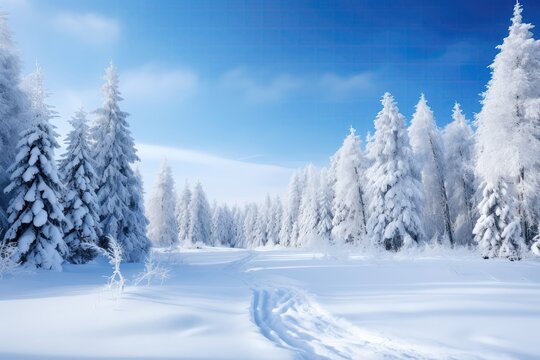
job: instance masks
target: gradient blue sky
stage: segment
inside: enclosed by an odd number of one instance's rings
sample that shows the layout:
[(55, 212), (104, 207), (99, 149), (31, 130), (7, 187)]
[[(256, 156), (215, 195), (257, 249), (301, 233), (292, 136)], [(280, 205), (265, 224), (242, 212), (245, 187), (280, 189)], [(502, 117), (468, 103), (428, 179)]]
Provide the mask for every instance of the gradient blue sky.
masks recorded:
[[(459, 101), (470, 119), (479, 109), (479, 96), (489, 77), (488, 66), (496, 53), (495, 47), (506, 35), (514, 1), (406, 1), (402, 0), (354, 1), (213, 1), (205, 0), (183, 1), (117, 0), (80, 1), (65, 0), (0, 0), (0, 6), (9, 12), (10, 24), (21, 52), (25, 72), (31, 71), (36, 59), (44, 69), (47, 84), (53, 95), (51, 102), (65, 120), (81, 102), (91, 110), (99, 105), (102, 70), (112, 58), (118, 67), (125, 99), (124, 109), (132, 114), (130, 121), (137, 144), (175, 147), (187, 159), (193, 154), (229, 161), (242, 166), (271, 164), (267, 171), (280, 173), (271, 184), (265, 184), (245, 198), (252, 199), (257, 191), (272, 191), (281, 187), (290, 173), (287, 169), (311, 162), (322, 166), (339, 145), (352, 124), (363, 137), (372, 127), (373, 120), (380, 107), (379, 99), (385, 91), (393, 92), (401, 110), (409, 120), (421, 92), (425, 93), (441, 127), (449, 120), (454, 101)], [(219, 170), (202, 176), (192, 169), (183, 174), (181, 167), (175, 169), (178, 178), (198, 178), (216, 182), (213, 196), (221, 200), (236, 198), (235, 191), (227, 195), (218, 193)], [(523, 1), (525, 21), (536, 23), (540, 18), (540, 2)], [(158, 147), (143, 148), (143, 163), (148, 151), (157, 159), (161, 153)], [(144, 169), (149, 175), (158, 165)]]

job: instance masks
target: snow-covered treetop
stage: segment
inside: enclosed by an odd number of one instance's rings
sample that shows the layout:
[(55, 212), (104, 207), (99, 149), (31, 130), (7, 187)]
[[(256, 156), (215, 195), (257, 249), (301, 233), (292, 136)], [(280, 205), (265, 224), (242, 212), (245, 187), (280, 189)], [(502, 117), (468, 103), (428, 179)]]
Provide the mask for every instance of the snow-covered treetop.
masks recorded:
[[(55, 112), (52, 106), (46, 103), (46, 99), (51, 95), (44, 87), (43, 74), (40, 66), (36, 64), (36, 68), (34, 72), (26, 76), (23, 81), (22, 86), (30, 100), (32, 112), (30, 118), (30, 123), (40, 121), (44, 118), (48, 120), (57, 116), (56, 110)], [(51, 125), (53, 129), (56, 127)]]
[[(436, 146), (439, 147), (438, 141), (434, 141), (438, 135), (433, 113), (427, 102), (424, 94), (422, 93), (419, 101), (416, 106), (416, 110), (412, 118), (411, 125), (409, 129), (409, 135), (410, 143), (414, 151), (417, 155), (420, 161), (426, 161), (428, 156), (432, 156), (432, 147)], [(436, 151), (440, 154), (441, 149), (437, 148)]]

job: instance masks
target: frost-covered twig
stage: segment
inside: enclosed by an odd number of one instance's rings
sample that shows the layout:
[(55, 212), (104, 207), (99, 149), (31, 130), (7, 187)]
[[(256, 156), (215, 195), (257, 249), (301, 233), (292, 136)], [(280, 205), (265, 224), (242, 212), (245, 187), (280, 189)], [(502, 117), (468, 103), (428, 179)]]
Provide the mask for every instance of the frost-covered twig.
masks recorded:
[(2, 279), (4, 275), (9, 274), (13, 274), (20, 264), (13, 260), (13, 256), (16, 250), (16, 246), (12, 243), (8, 243), (5, 241), (0, 241), (0, 279)]
[(111, 236), (107, 236), (107, 242), (105, 250), (95, 244), (89, 243), (81, 244), (86, 248), (90, 248), (104, 255), (112, 266), (112, 274), (107, 277), (107, 287), (116, 293), (116, 298), (120, 298), (123, 293), (126, 281), (121, 271), (122, 253), (122, 248), (116, 239)]
[(155, 262), (153, 254), (150, 254), (147, 258), (145, 262), (145, 266), (143, 271), (135, 276), (134, 281), (134, 285), (138, 285), (145, 280), (148, 286), (155, 279), (159, 281), (161, 286), (166, 280), (170, 278), (170, 269), (166, 268), (160, 264)]

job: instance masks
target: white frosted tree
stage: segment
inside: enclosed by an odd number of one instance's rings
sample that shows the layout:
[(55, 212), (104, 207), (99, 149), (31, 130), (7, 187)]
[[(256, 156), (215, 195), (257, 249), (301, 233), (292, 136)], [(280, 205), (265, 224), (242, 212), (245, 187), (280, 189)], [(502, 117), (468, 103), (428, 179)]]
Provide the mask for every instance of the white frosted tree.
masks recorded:
[(17, 146), (18, 152), (15, 159), (15, 163), (9, 168), (10, 182), (4, 191), (13, 195), (8, 208), (8, 216), (9, 226), (4, 238), (4, 242), (15, 244), (16, 248), (12, 256), (15, 262), (20, 262), (34, 267), (57, 270), (62, 270), (63, 257), (67, 255), (68, 249), (63, 238), (63, 226), (64, 218), (63, 209), (60, 201), (62, 186), (57, 171), (54, 152), (59, 146), (56, 140), (57, 135), (49, 120), (55, 116), (55, 112), (46, 103), (47, 93), (44, 88), (41, 71), (38, 69), (26, 79), (27, 91), (30, 97), (31, 106), (30, 113), (30, 127), (26, 130), (22, 131)]
[(245, 243), (243, 230), (244, 220), (244, 213), (242, 209), (237, 206), (234, 206), (231, 211), (232, 212), (233, 230), (233, 234), (231, 246), (237, 248), (243, 247)]
[(97, 183), (97, 176), (94, 169), (95, 163), (91, 154), (91, 149), (88, 142), (89, 130), (86, 114), (82, 108), (71, 119), (72, 130), (66, 138), (67, 148), (59, 163), (60, 175), (65, 190), (62, 199), (66, 221), (64, 228), (64, 238), (69, 250), (67, 260), (72, 263), (81, 264), (88, 262), (98, 255), (95, 248), (99, 239), (100, 232), (96, 193)]
[(271, 246), (279, 244), (279, 241), (283, 215), (283, 207), (281, 199), (278, 195), (271, 202), (271, 209), (270, 218), (267, 225), (267, 245)]
[(233, 220), (232, 215), (230, 209), (226, 205), (220, 206), (215, 205), (213, 209), (212, 216), (212, 227), (211, 231), (212, 235), (212, 246), (225, 246), (230, 247), (234, 242), (234, 233)]
[(282, 224), (280, 234), (280, 243), (284, 246), (290, 246), (295, 243), (298, 235), (298, 223), (299, 211), (302, 195), (301, 181), (302, 177), (299, 171), (296, 171), (293, 175), (289, 183), (287, 197), (282, 220)]
[(176, 215), (176, 195), (175, 184), (170, 166), (164, 161), (161, 166), (153, 193), (148, 204), (148, 221), (149, 219), (148, 235), (150, 239), (156, 246), (169, 247), (178, 244), (178, 227)]
[(421, 172), (422, 181), (425, 195), (423, 207), (424, 228), (428, 239), (435, 239), (454, 245), (454, 237), (444, 177), (445, 173), (443, 144), (440, 132), (436, 125), (433, 113), (428, 105), (424, 94), (422, 94), (418, 103), (409, 128), (409, 138), (412, 149)]
[(191, 199), (191, 190), (187, 181), (186, 180), (184, 188), (180, 197), (177, 203), (177, 207), (176, 212), (178, 228), (178, 237), (181, 243), (183, 243), (187, 241), (189, 230), (189, 218), (190, 220), (189, 211), (189, 206)]
[[(491, 78), (483, 95), (482, 108), (476, 119), (477, 131), (477, 156), (476, 169), (486, 187), (495, 188), (500, 180), (508, 185), (506, 196), (517, 199), (516, 209), (521, 220), (521, 230), (526, 243), (530, 244), (535, 232), (532, 226), (539, 216), (538, 205), (540, 169), (540, 123), (538, 119), (540, 108), (540, 43), (534, 39), (531, 30), (533, 25), (522, 22), (522, 6), (516, 2), (508, 36), (503, 40), (502, 45), (498, 46), (499, 52), (491, 65)], [(511, 203), (511, 199), (504, 199), (504, 203)], [(493, 234), (495, 238), (502, 234)], [(483, 192), (489, 195), (491, 191)]]
[(334, 195), (332, 210), (333, 215), (332, 226), (332, 238), (339, 243), (351, 243), (358, 244), (364, 239), (366, 232), (366, 216), (364, 167), (365, 163), (364, 155), (361, 150), (361, 141), (359, 137), (355, 135), (355, 130), (351, 128), (350, 133), (345, 139), (341, 147), (332, 158), (332, 171), (335, 178), (333, 191)]
[(317, 233), (319, 238), (324, 241), (331, 242), (332, 220), (333, 219), (332, 212), (333, 194), (328, 171), (324, 169), (320, 172), (319, 187), (317, 196), (318, 202), (318, 213), (319, 221), (317, 227)]
[(473, 231), (480, 250), (482, 255), (485, 259), (497, 257), (505, 257), (511, 260), (519, 260), (522, 241), (519, 217), (514, 208), (513, 199), (507, 195), (507, 186), (504, 181), (499, 179), (494, 185), (488, 182), (484, 183), (482, 199), (478, 206), (480, 215)]
[(450, 214), (455, 236), (456, 244), (468, 245), (472, 244), (472, 232), (475, 221), (475, 194), (477, 187), (474, 171), (474, 133), (470, 126), (468, 121), (462, 112), (460, 105), (457, 102), (454, 106), (452, 115), (453, 121), (444, 128), (443, 135), (443, 139), (445, 151), (445, 181), (449, 204)]
[[(20, 138), (19, 133), (28, 127), (29, 108), (30, 105), (26, 93), (21, 90), (20, 85), (21, 80), (20, 73), (20, 60), (14, 45), (11, 33), (8, 27), (8, 20), (6, 14), (0, 13), (0, 130), (0, 172), (0, 188), (4, 189), (10, 181), (7, 169), (14, 163), (16, 154), (18, 153), (17, 144)], [(7, 222), (6, 212), (9, 200), (11, 199), (11, 194), (0, 192), (0, 236), (6, 230)]]
[(188, 244), (198, 246), (202, 244), (211, 245), (211, 231), (212, 217), (209, 204), (205, 193), (200, 182), (198, 182), (194, 188), (188, 208), (189, 216), (189, 223), (187, 240)]
[(299, 218), (298, 222), (299, 226), (299, 233), (298, 246), (302, 247), (312, 243), (318, 239), (319, 209), (318, 195), (319, 185), (319, 174), (316, 170), (313, 165), (309, 165), (306, 170), (306, 181), (299, 210)]
[(242, 228), (243, 232), (243, 242), (241, 247), (250, 248), (257, 246), (256, 241), (256, 234), (258, 223), (259, 211), (258, 206), (254, 203), (245, 205)]
[(419, 171), (416, 167), (413, 154), (409, 142), (404, 115), (400, 114), (393, 97), (386, 92), (382, 99), (383, 108), (378, 114), (375, 120), (375, 131), (368, 155), (371, 164), (366, 173), (368, 194), (370, 201), (369, 210), (368, 233), (371, 243), (375, 246), (382, 246), (388, 250), (396, 251), (403, 247), (410, 247), (423, 240), (424, 234), (421, 218), (422, 190)]
[(103, 244), (106, 244), (106, 236), (111, 236), (117, 240), (122, 247), (123, 261), (134, 262), (144, 260), (149, 249), (149, 241), (146, 237), (146, 230), (147, 220), (144, 215), (144, 207), (142, 201), (142, 193), (133, 193), (142, 191), (141, 180), (137, 177), (132, 167), (138, 158), (127, 120), (128, 114), (120, 109), (119, 104), (122, 99), (119, 89), (119, 81), (115, 67), (111, 64), (105, 71), (105, 83), (102, 88), (104, 98), (102, 107), (95, 112), (98, 116), (93, 132), (95, 157), (97, 162), (98, 184), (97, 193)]

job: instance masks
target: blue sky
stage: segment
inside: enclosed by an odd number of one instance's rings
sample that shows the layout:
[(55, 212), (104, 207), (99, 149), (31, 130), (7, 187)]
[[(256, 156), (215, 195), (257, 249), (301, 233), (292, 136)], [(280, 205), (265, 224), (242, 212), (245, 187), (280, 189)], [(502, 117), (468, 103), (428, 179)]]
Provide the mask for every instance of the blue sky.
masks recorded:
[[(421, 92), (425, 93), (441, 127), (449, 120), (454, 101), (460, 101), (469, 118), (479, 110), (479, 95), (489, 78), (488, 66), (496, 53), (495, 47), (506, 34), (513, 7), (513, 1), (408, 1), (402, 0), (296, 1), (288, 0), (266, 1), (173, 1), (127, 0), (99, 1), (0, 0), (0, 6), (9, 12), (11, 24), (27, 73), (37, 60), (44, 70), (48, 87), (53, 94), (51, 102), (60, 111), (59, 128), (63, 130), (65, 121), (81, 102), (91, 110), (99, 105), (102, 71), (111, 59), (118, 66), (125, 98), (124, 109), (132, 114), (130, 120), (134, 136), (142, 148), (143, 172), (150, 183), (158, 158), (168, 151), (170, 162), (181, 159), (175, 168), (178, 180), (199, 178), (210, 187), (212, 197), (230, 201), (241, 197), (239, 192), (251, 186), (244, 198), (249, 200), (283, 188), (292, 168), (311, 162), (323, 166), (338, 147), (352, 124), (363, 137), (371, 128), (385, 90), (394, 93), (401, 110), (409, 120)], [(523, 1), (525, 20), (534, 23), (540, 18), (540, 3)], [(209, 162), (220, 166), (209, 173)], [(231, 187), (235, 180), (241, 184), (240, 188)], [(250, 170), (244, 175), (236, 166)]]

